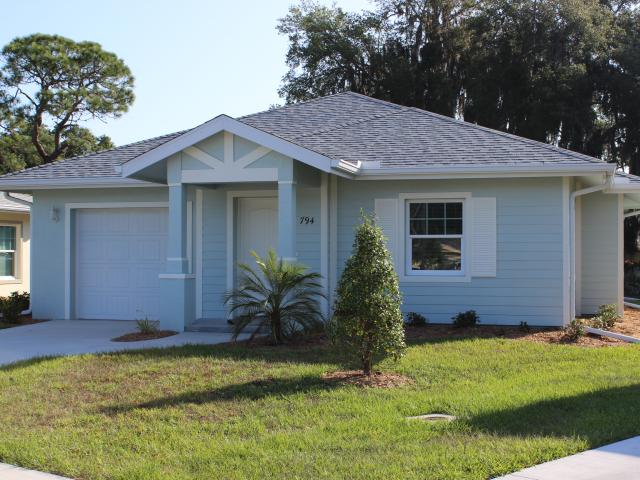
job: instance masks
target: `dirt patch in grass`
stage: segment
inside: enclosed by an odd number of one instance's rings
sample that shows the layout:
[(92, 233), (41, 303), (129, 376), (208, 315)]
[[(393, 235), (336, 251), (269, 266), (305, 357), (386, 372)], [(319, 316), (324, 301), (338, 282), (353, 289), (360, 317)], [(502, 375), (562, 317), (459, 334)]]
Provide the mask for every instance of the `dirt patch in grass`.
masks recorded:
[(48, 321), (47, 319), (33, 319), (31, 315), (27, 315), (19, 318), (17, 323), (4, 323), (0, 318), (0, 329), (3, 329), (28, 325), (40, 323)]
[(371, 373), (371, 375), (366, 375), (361, 371), (352, 370), (346, 371), (329, 372), (322, 375), (322, 377), (326, 382), (337, 383), (341, 383), (353, 385), (361, 387), (386, 388), (393, 388), (412, 384), (413, 382), (410, 378), (399, 374), (376, 371)]
[(158, 339), (175, 335), (179, 332), (167, 330), (159, 330), (159, 331), (147, 333), (135, 332), (126, 334), (112, 339), (112, 341), (117, 342), (131, 342)]

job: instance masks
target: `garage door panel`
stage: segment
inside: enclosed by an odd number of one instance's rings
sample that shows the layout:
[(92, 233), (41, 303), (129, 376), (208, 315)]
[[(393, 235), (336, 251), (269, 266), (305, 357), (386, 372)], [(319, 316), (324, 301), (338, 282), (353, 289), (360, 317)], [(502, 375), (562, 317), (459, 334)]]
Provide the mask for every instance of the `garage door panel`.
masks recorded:
[(159, 274), (165, 271), (167, 236), (167, 210), (163, 208), (132, 208), (128, 209), (96, 209), (76, 210), (76, 302), (76, 317), (92, 319), (120, 319), (129, 320), (143, 318), (157, 319), (159, 314), (160, 288)]

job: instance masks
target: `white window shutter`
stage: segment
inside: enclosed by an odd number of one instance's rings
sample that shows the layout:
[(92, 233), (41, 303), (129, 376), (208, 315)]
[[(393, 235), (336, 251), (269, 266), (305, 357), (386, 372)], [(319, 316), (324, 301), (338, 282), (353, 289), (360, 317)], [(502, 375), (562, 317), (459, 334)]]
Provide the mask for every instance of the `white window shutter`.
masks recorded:
[(375, 199), (375, 211), (377, 223), (381, 228), (385, 236), (387, 244), (387, 247), (393, 259), (396, 269), (398, 269), (398, 214), (398, 199)]
[(492, 197), (480, 198), (476, 197), (471, 199), (471, 222), (472, 226), (471, 251), (471, 275), (474, 277), (495, 277), (497, 268), (497, 232), (496, 209), (496, 198)]

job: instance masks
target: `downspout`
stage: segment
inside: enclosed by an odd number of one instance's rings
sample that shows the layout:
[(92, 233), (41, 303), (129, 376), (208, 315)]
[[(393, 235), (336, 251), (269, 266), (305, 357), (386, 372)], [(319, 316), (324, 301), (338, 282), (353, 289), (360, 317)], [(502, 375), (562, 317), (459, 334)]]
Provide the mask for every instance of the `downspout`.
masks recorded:
[(571, 192), (569, 204), (569, 219), (570, 241), (570, 312), (569, 321), (574, 320), (576, 313), (576, 260), (575, 256), (576, 242), (576, 201), (578, 197), (604, 190), (609, 186), (609, 175), (606, 176), (603, 184), (593, 186)]

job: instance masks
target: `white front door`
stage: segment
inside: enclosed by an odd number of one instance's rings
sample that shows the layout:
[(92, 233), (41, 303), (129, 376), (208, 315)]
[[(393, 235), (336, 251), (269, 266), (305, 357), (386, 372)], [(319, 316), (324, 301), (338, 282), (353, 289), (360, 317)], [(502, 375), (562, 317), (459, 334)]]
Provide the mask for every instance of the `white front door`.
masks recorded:
[(254, 251), (259, 255), (264, 257), (270, 248), (277, 251), (278, 243), (278, 213), (276, 197), (261, 197), (257, 198), (238, 198), (236, 239), (236, 262), (245, 263), (255, 268), (255, 260), (249, 252)]
[(82, 319), (102, 319), (129, 320), (146, 318), (157, 319), (159, 314), (160, 292), (159, 274), (165, 271), (167, 232), (167, 208), (116, 208), (112, 209), (81, 209), (76, 211), (75, 222), (75, 317)]

